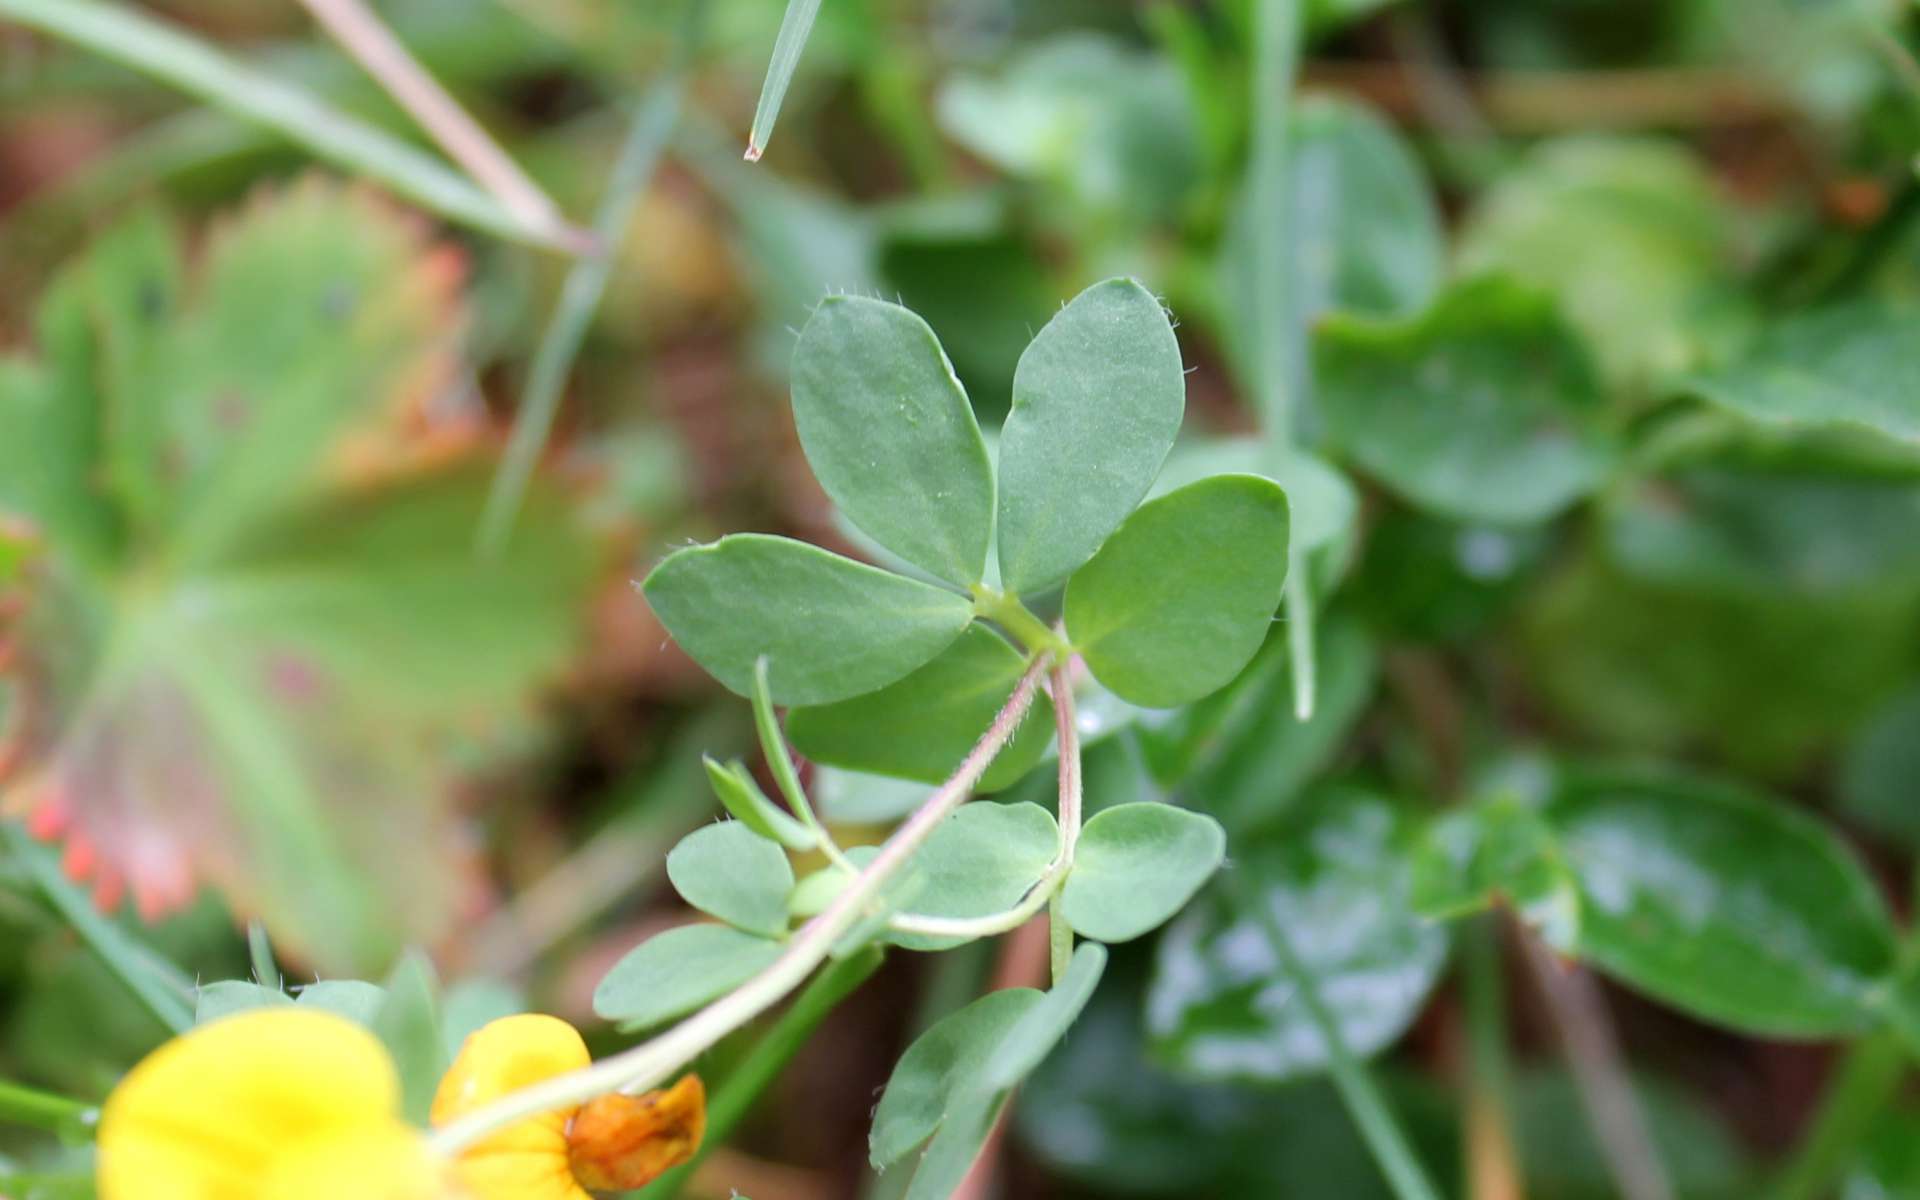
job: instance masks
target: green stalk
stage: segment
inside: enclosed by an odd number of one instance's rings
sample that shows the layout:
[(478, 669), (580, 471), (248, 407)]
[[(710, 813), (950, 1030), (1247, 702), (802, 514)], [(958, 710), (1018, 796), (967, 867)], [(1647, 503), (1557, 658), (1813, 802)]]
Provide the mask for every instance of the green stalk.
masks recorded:
[(1833, 1073), (1811, 1127), (1773, 1192), (1773, 1200), (1815, 1200), (1830, 1193), (1853, 1151), (1859, 1146), (1872, 1122), (1895, 1097), (1906, 1074), (1906, 1053), (1897, 1035), (1882, 1032), (1862, 1039), (1851, 1045)]
[(13, 823), (0, 823), (0, 842), (21, 865), (49, 905), (74, 929), (101, 961), (120, 979), (135, 998), (170, 1032), (180, 1034), (193, 1026), (193, 1013), (185, 997), (187, 986), (183, 980), (168, 979), (161, 964), (102, 913), (62, 874), (51, 853)]
[(627, 1195), (638, 1200), (669, 1200), (681, 1191), (701, 1162), (730, 1135), (751, 1109), (753, 1104), (785, 1067), (827, 1016), (876, 971), (885, 957), (879, 948), (870, 946), (835, 963), (817, 976), (717, 1089), (709, 1105), (707, 1131), (701, 1148), (689, 1162), (666, 1173), (642, 1190)]
[(1398, 1200), (1440, 1200), (1440, 1194), (1428, 1176), (1403, 1128), (1365, 1066), (1350, 1052), (1338, 1025), (1318, 994), (1317, 983), (1292, 946), (1285, 930), (1259, 891), (1242, 881), (1234, 882), (1241, 908), (1255, 912), (1282, 967), (1296, 982), (1299, 999), (1327, 1047), (1332, 1077), (1358, 1129)]
[(572, 232), (563, 226), (540, 228), (529, 226), (483, 189), (431, 156), (273, 76), (244, 65), (191, 34), (134, 9), (101, 0), (0, 0), (0, 14), (146, 74), (249, 122), (272, 129), (338, 167), (379, 180), (399, 194), (454, 221), (506, 238), (554, 248), (567, 247)]
[(95, 1106), (0, 1079), (0, 1121), (42, 1130), (69, 1140), (79, 1140), (92, 1137), (99, 1113)]
[(478, 538), (482, 553), (492, 558), (506, 545), (539, 457), (548, 440), (568, 376), (603, 297), (618, 252), (638, 198), (651, 181), (677, 119), (685, 87), (684, 73), (676, 68), (668, 78), (655, 85), (637, 107), (594, 222), (595, 252), (578, 260), (568, 274), (557, 305), (532, 360), (506, 451), (489, 491)]
[[(1289, 134), (1291, 103), (1301, 51), (1302, 15), (1299, 0), (1259, 0), (1256, 13), (1252, 103), (1253, 128), (1248, 177), (1255, 283), (1251, 344), (1255, 355), (1254, 382), (1271, 458), (1280, 462), (1291, 452), (1296, 414), (1291, 384), (1301, 336), (1301, 315), (1292, 310), (1288, 288), (1292, 207), (1289, 183)], [(1316, 703), (1317, 671), (1311, 591), (1304, 557), (1289, 546), (1289, 574), (1284, 596), (1296, 719), (1311, 718)]]

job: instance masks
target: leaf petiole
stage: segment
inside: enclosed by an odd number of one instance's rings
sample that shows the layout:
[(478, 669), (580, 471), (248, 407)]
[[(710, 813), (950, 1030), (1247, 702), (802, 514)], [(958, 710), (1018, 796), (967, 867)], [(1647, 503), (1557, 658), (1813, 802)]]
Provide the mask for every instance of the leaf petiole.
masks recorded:
[(1046, 625), (1014, 594), (975, 584), (971, 589), (976, 616), (993, 622), (1017, 640), (1029, 653), (1051, 653), (1063, 660), (1072, 654), (1072, 649), (1066, 638)]

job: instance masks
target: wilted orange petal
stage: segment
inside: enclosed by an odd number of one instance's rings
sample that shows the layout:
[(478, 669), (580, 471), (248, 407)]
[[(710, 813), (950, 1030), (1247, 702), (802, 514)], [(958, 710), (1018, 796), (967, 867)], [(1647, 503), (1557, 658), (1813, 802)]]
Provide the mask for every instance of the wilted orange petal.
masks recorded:
[(699, 1147), (705, 1131), (706, 1105), (704, 1085), (697, 1075), (687, 1075), (666, 1091), (653, 1091), (637, 1097), (616, 1094), (599, 1097), (580, 1108), (568, 1131), (568, 1146), (574, 1177), (587, 1188), (605, 1191), (635, 1190), (691, 1158)]

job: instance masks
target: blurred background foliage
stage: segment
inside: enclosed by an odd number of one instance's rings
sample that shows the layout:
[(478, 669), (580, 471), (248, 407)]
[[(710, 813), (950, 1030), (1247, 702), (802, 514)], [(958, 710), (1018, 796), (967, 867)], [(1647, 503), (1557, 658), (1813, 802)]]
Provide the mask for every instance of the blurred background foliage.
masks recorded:
[[(1290, 971), (1309, 970), (1452, 1195), (1570, 1198), (1620, 1195), (1618, 1154), (1597, 1144), (1562, 1043), (1569, 1013), (1521, 924), (1472, 913), (1492, 898), (1626, 987), (1577, 971), (1582, 1014), (1610, 1013), (1614, 1081), (1638, 1097), (1672, 1196), (1920, 1196), (1920, 1117), (1898, 1065), (1920, 1040), (1907, 915), (1920, 828), (1920, 11), (1896, 0), (1314, 0), (1281, 212), (1244, 184), (1252, 127), (1251, 0), (826, 0), (764, 162), (738, 154), (782, 11), (778, 0), (706, 0), (692, 35), (677, 6), (616, 0), (390, 0), (377, 6), (403, 40), (576, 219), (595, 211), (643, 94), (671, 88), (679, 117), (625, 228), (525, 504), (504, 541), (476, 548), (488, 488), (567, 259), (436, 222), (261, 129), (68, 46), (0, 24), (0, 806), (43, 840), (0, 865), (0, 1074), (96, 1096), (160, 1032), (46, 907), (36, 863), (67, 874), (192, 978), (245, 975), (235, 918), (259, 917), (302, 975), (384, 975), (407, 944), (429, 947), (441, 974), (579, 1016), (599, 972), (641, 935), (676, 920), (659, 864), (674, 839), (712, 814), (697, 757), (745, 750), (744, 713), (673, 649), (629, 585), (670, 545), (753, 528), (858, 550), (803, 467), (783, 396), (793, 332), (828, 291), (896, 296), (934, 326), (985, 422), (1003, 415), (1018, 353), (1064, 298), (1113, 273), (1142, 277), (1176, 314), (1189, 376), (1189, 431), (1165, 482), (1255, 460), (1254, 356), (1288, 338), (1303, 455), (1285, 472), (1319, 614), (1317, 711), (1295, 720), (1284, 631), (1225, 694), (1169, 715), (1091, 706), (1089, 804), (1163, 795), (1215, 813), (1232, 831), (1230, 876), (1154, 942), (1121, 954), (1087, 1017), (1026, 1093), (998, 1168), (1006, 1196), (1390, 1195), (1325, 1079), (1327, 1049), (1290, 1001)], [(901, 954), (819, 1034), (695, 1194), (857, 1195), (870, 1094), (909, 1035), (1006, 968), (970, 950), (932, 962)], [(291, 2), (158, 0), (144, 7), (401, 138), (419, 134)], [(825, 813), (877, 837), (920, 789), (823, 767), (810, 773)], [(1261, 328), (1251, 245), (1263, 222), (1286, 229), (1290, 328)], [(0, 1141), (0, 1165), (58, 1181), (62, 1157)], [(1296, 964), (1254, 951), (1262, 908), (1295, 932)], [(1652, 776), (1563, 763), (1660, 762)]]

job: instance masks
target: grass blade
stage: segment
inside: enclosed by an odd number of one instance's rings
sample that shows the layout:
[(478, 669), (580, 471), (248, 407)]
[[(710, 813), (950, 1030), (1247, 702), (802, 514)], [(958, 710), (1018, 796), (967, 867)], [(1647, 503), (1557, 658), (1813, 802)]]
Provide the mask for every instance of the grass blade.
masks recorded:
[(482, 553), (492, 557), (505, 545), (524, 498), (535, 467), (549, 437), (564, 387), (594, 314), (602, 300), (622, 238), (636, 202), (649, 183), (678, 118), (685, 79), (677, 72), (651, 89), (637, 109), (594, 222), (595, 253), (576, 261), (566, 280), (558, 304), (532, 360), (508, 444), (483, 512), (478, 541)]
[(238, 117), (271, 128), (335, 166), (376, 179), (400, 195), (457, 223), (513, 240), (564, 249), (565, 232), (529, 227), (482, 189), (436, 159), (274, 77), (244, 65), (182, 30), (106, 0), (0, 0), (0, 15), (82, 47), (158, 79)]
[(749, 163), (759, 161), (770, 139), (787, 91), (820, 7), (820, 0), (789, 0), (775, 44), (768, 70), (757, 105), (745, 158)]
[(170, 978), (165, 966), (92, 905), (91, 901), (67, 880), (48, 849), (33, 841), (24, 830), (14, 823), (0, 823), (0, 842), (24, 870), (49, 905), (73, 928), (100, 960), (104, 963), (163, 1026), (177, 1035), (193, 1025), (193, 1014), (186, 998), (185, 980)]

